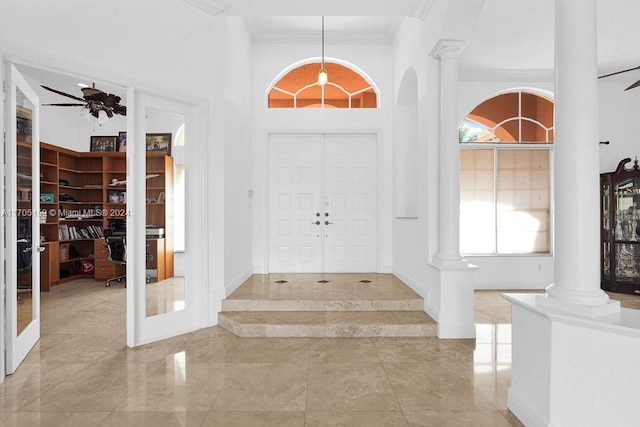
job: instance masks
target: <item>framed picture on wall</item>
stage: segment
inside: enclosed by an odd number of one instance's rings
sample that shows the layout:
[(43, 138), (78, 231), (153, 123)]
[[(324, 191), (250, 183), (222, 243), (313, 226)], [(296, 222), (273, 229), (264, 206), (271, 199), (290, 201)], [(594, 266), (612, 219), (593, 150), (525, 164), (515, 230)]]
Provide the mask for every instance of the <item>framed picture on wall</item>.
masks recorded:
[(95, 152), (115, 152), (116, 150), (118, 136), (90, 136), (90, 151)]
[(126, 130), (123, 132), (119, 132), (118, 139), (117, 151), (122, 152), (126, 152), (127, 134)]
[(164, 152), (165, 154), (170, 155), (171, 153), (172, 133), (146, 133), (146, 151)]

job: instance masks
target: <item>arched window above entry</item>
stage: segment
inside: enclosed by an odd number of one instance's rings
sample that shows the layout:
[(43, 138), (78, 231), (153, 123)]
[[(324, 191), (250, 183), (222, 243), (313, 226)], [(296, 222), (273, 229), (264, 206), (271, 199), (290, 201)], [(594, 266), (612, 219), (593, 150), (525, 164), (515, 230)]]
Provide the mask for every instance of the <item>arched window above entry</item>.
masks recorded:
[(290, 71), (274, 84), (268, 95), (268, 108), (377, 108), (377, 94), (369, 82), (361, 75), (348, 67), (335, 63), (325, 62), (325, 68), (330, 80), (324, 85), (318, 85), (318, 73), (321, 68), (320, 62), (302, 65)]

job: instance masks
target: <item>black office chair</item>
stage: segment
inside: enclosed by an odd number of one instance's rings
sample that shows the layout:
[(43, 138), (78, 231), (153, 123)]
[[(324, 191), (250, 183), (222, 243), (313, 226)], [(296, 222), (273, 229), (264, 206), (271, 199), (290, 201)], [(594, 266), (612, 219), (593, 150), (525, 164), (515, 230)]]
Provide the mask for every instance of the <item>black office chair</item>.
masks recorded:
[[(105, 230), (105, 245), (107, 248), (108, 256), (108, 260), (118, 265), (126, 266), (126, 241), (125, 236), (115, 236), (110, 233), (109, 230)], [(106, 281), (105, 286), (109, 287), (112, 281), (117, 281), (119, 282), (126, 278), (126, 273), (109, 279)]]

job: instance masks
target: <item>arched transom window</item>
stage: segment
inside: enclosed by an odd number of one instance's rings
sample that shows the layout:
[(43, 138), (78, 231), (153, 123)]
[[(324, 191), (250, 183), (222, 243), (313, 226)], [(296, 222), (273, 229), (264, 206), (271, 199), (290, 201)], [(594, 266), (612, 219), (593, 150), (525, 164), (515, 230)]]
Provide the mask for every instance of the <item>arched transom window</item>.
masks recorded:
[(460, 128), (460, 142), (475, 142), (510, 143), (516, 142), (527, 143), (553, 143), (554, 134), (553, 101), (545, 97), (522, 91), (499, 94), (483, 102), (474, 108), (466, 117)]
[(325, 62), (325, 66), (328, 76), (328, 82), (324, 85), (318, 84), (318, 73), (321, 68), (321, 63), (312, 63), (303, 65), (292, 70), (282, 77), (271, 89), (268, 96), (268, 108), (377, 108), (377, 95), (370, 83), (361, 75), (349, 68), (339, 64)]

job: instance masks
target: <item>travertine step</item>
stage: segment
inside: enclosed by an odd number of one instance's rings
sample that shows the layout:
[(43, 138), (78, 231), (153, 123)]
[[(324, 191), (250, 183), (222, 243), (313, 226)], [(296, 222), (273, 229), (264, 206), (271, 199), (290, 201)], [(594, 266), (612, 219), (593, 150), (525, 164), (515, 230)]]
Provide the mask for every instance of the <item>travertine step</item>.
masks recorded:
[(292, 311), (288, 312), (278, 311), (238, 311), (234, 312), (220, 312), (218, 316), (218, 325), (241, 337), (429, 337), (436, 336), (437, 328), (435, 321), (428, 316), (422, 311)]
[(424, 302), (422, 298), (416, 297), (417, 298), (395, 299), (355, 299), (345, 300), (323, 299), (288, 300), (284, 299), (280, 300), (254, 299), (226, 299), (222, 301), (222, 311), (226, 312), (245, 311), (362, 311), (419, 311), (423, 310)]
[(222, 310), (218, 315), (218, 324), (240, 337), (395, 337), (436, 336), (437, 324), (424, 311), (424, 299), (391, 274), (347, 274), (287, 274), (253, 275), (222, 302)]

